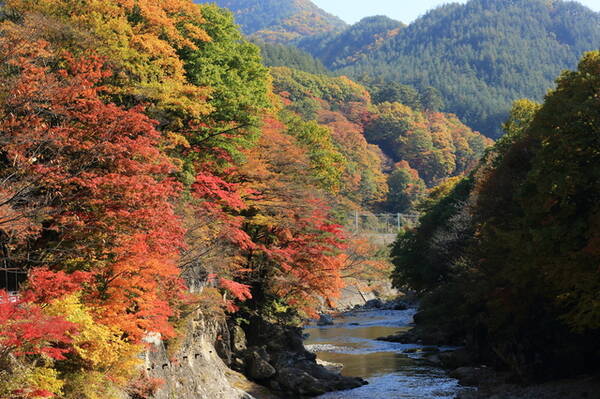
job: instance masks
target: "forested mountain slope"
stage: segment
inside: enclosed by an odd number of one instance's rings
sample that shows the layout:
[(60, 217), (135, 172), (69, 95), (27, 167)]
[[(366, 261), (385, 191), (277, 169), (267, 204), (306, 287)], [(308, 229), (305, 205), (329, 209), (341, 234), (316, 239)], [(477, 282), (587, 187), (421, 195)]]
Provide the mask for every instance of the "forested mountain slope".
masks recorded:
[[(322, 10), (309, 0), (218, 0), (210, 2), (233, 11), (237, 22), (245, 34), (270, 42), (284, 43), (310, 36), (323, 33), (336, 32), (343, 30), (347, 25), (340, 19)], [(201, 0), (195, 0), (196, 3), (209, 3), (209, 1)]]
[[(464, 175), (476, 165), (491, 141), (463, 124), (453, 115), (411, 107), (391, 100), (374, 105), (366, 88), (345, 77), (332, 77), (311, 74), (289, 68), (271, 68), (274, 90), (282, 99), (285, 106), (283, 119), (313, 121), (318, 124), (311, 128), (313, 133), (303, 129), (305, 139), (311, 140), (315, 165), (323, 177), (330, 176), (325, 181), (327, 187), (338, 187), (340, 197), (368, 207), (374, 206), (392, 212), (405, 212), (411, 210), (418, 200), (424, 196), (428, 187), (432, 187), (450, 178)], [(338, 153), (337, 158), (325, 155), (333, 149)], [(314, 144), (325, 141), (333, 143), (333, 147)]]
[[(522, 97), (540, 101), (547, 90), (553, 87), (553, 80), (564, 69), (574, 68), (584, 52), (596, 49), (600, 46), (600, 15), (575, 2), (559, 0), (471, 0), (464, 4), (450, 4), (436, 8), (406, 27), (401, 23), (385, 17), (370, 17), (340, 31), (343, 26), (335, 23), (326, 29), (321, 23), (329, 18), (302, 18), (301, 29), (297, 30), (291, 20), (298, 21), (298, 15), (310, 15), (297, 10), (314, 10), (308, 2), (277, 2), (277, 7), (266, 0), (257, 8), (252, 0), (222, 1), (218, 3), (235, 11), (237, 20), (248, 34), (253, 34), (267, 41), (287, 41), (311, 53), (336, 73), (347, 75), (367, 85), (375, 79), (411, 85), (420, 91), (431, 86), (441, 93), (445, 106), (444, 111), (456, 114), (462, 122), (492, 138), (497, 138), (502, 134), (500, 126), (508, 114), (511, 102)], [(253, 20), (266, 20), (268, 27), (258, 24)]]
[(365, 18), (341, 32), (331, 32), (317, 36), (306, 38), (297, 43), (299, 47), (308, 51), (318, 58), (322, 60), (325, 65), (330, 68), (335, 69), (354, 64), (380, 48), (386, 41), (399, 34), (405, 26), (404, 24), (384, 16), (374, 16)]
[[(574, 67), (584, 51), (596, 49), (600, 46), (600, 15), (575, 2), (536, 0), (472, 0), (463, 5), (452, 4), (440, 7), (422, 17), (355, 64), (339, 71), (356, 77), (366, 74), (420, 87), (433, 86), (441, 92), (446, 104), (446, 110), (455, 113), (468, 125), (493, 137), (500, 136), (499, 126), (506, 117), (512, 101), (522, 97), (540, 100), (546, 91), (553, 86), (553, 79), (564, 69)], [(331, 48), (329, 56), (323, 57), (321, 49), (317, 54), (325, 60), (341, 51), (337, 48)]]
[(270, 67), (284, 66), (300, 70), (311, 73), (328, 75), (332, 73), (325, 67), (321, 61), (310, 54), (294, 46), (285, 44), (269, 43), (259, 40), (252, 41), (260, 48), (264, 65)]
[(506, 134), (486, 156), (474, 173), (459, 183), (445, 196), (432, 198), (427, 214), (422, 217), (420, 227), (400, 235), (393, 250), (396, 267), (395, 284), (399, 287), (409, 286), (426, 294), (419, 320), (424, 327), (435, 325), (436, 330), (443, 330), (450, 340), (466, 342), (479, 359), (509, 369), (523, 379), (549, 379), (598, 369), (600, 320), (600, 276), (597, 269), (600, 259), (600, 109), (598, 100), (600, 92), (600, 51), (586, 53), (577, 70), (562, 73), (555, 91), (550, 91), (542, 105), (526, 100), (515, 102), (510, 118), (505, 125)]

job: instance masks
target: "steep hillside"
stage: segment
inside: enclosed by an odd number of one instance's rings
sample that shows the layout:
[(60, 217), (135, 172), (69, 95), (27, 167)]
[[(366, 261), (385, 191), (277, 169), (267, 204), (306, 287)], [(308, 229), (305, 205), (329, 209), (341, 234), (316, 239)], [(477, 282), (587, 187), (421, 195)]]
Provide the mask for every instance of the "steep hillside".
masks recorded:
[(219, 0), (218, 4), (232, 9), (246, 33), (269, 41), (293, 43), (321, 60), (327, 68), (359, 80), (368, 86), (375, 80), (382, 82), (394, 82), (414, 86), (419, 92), (431, 86), (440, 92), (445, 106), (444, 111), (456, 114), (462, 122), (492, 138), (498, 138), (502, 133), (500, 125), (508, 115), (511, 102), (522, 97), (541, 101), (546, 91), (554, 86), (554, 79), (565, 69), (574, 68), (583, 52), (597, 49), (600, 44), (600, 15), (575, 2), (559, 0), (471, 0), (464, 4), (450, 4), (434, 9), (407, 27), (396, 21), (381, 16), (367, 18), (344, 30), (344, 24), (307, 1)]
[[(500, 365), (522, 380), (544, 380), (597, 371), (600, 358), (600, 280), (598, 270), (600, 262), (600, 147), (598, 94), (600, 90), (600, 51), (585, 54), (576, 71), (564, 72), (558, 80), (557, 88), (549, 93), (542, 105), (526, 100), (516, 101), (506, 126), (506, 134), (487, 154), (474, 173), (456, 185), (447, 195), (433, 200), (419, 227), (400, 235), (393, 250), (395, 269), (394, 279), (397, 287), (410, 287), (425, 293), (418, 329), (435, 325), (435, 331), (443, 330), (447, 341), (464, 342), (477, 358), (476, 362)], [(532, 395), (512, 397), (566, 397)]]
[[(421, 109), (414, 109), (396, 102), (383, 102), (375, 106), (366, 88), (345, 77), (331, 77), (315, 75), (288, 68), (271, 68), (275, 93), (279, 94), (286, 106), (283, 113), (291, 112), (305, 121), (315, 121), (326, 130), (314, 130), (313, 135), (318, 134), (332, 143), (341, 156), (334, 169), (343, 176), (339, 191), (345, 198), (366, 206), (378, 204), (382, 208), (391, 212), (409, 211), (424, 194), (427, 187), (432, 187), (450, 178), (464, 175), (474, 167), (492, 141), (462, 124), (454, 115)], [(323, 157), (325, 145), (314, 153), (322, 158), (319, 162), (321, 170), (326, 163)], [(385, 176), (381, 173), (382, 167), (389, 173)]]
[(331, 73), (323, 64), (319, 59), (317, 59), (310, 54), (294, 46), (282, 44), (268, 43), (258, 40), (252, 41), (260, 48), (264, 66), (272, 67), (284, 66), (315, 74), (322, 74), (326, 75)]
[(325, 65), (331, 68), (339, 68), (354, 64), (358, 61), (364, 58), (369, 54), (379, 49), (383, 43), (399, 34), (405, 26), (404, 24), (384, 16), (366, 17), (342, 32), (336, 33), (330, 33), (304, 39), (298, 43), (299, 47), (310, 52), (317, 57), (322, 60)]
[[(310, 36), (325, 33), (342, 31), (347, 26), (342, 20), (324, 11), (308, 0), (218, 0), (211, 1), (222, 7), (232, 10), (235, 14), (236, 22), (240, 25), (244, 33), (269, 42), (284, 43)], [(210, 1), (195, 0), (196, 3), (207, 3)]]
[[(501, 133), (499, 126), (506, 117), (512, 101), (522, 97), (541, 100), (546, 91), (553, 86), (554, 79), (564, 69), (574, 67), (584, 51), (597, 49), (600, 43), (600, 15), (577, 3), (558, 0), (471, 0), (466, 5), (450, 4), (433, 10), (381, 45), (366, 58), (359, 58), (355, 64), (340, 71), (354, 76), (371, 75), (419, 87), (433, 86), (441, 92), (446, 104), (446, 111), (455, 113), (471, 127), (493, 137), (498, 137)], [(339, 54), (339, 48), (331, 48), (332, 54), (314, 53), (326, 62)]]

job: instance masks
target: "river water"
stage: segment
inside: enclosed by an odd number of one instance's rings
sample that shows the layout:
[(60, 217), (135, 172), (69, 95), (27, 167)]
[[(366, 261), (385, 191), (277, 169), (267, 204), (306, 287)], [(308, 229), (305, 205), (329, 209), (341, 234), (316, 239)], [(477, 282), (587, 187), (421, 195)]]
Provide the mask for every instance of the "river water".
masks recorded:
[(423, 354), (421, 345), (391, 343), (374, 340), (378, 337), (390, 335), (402, 330), (410, 328), (415, 310), (410, 309), (405, 311), (375, 311), (351, 313), (335, 319), (335, 325), (323, 327), (311, 325), (304, 331), (310, 335), (305, 342), (307, 349), (317, 354), (318, 358), (327, 362), (340, 363), (345, 366), (341, 374), (365, 378), (370, 384), (350, 391), (329, 393), (318, 398), (327, 399), (453, 399), (461, 389), (457, 380), (447, 377), (442, 370), (426, 365), (421, 359)]

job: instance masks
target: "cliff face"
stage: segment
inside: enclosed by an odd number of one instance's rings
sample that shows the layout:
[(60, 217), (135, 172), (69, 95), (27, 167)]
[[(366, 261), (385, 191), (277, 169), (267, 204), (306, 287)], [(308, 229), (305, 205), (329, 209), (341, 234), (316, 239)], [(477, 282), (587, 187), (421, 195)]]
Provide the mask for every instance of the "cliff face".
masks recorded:
[(174, 356), (168, 354), (164, 344), (158, 335), (149, 336), (145, 339), (151, 346), (144, 355), (145, 369), (149, 377), (163, 380), (164, 384), (154, 395), (154, 399), (251, 399), (255, 397), (241, 389), (252, 391), (256, 388), (240, 374), (231, 370), (226, 366), (218, 355), (214, 345), (219, 335), (219, 323), (203, 321), (200, 316), (189, 322), (187, 333), (181, 346)]
[[(185, 336), (176, 351), (167, 348), (159, 335), (148, 335), (145, 340), (150, 346), (144, 354), (144, 370), (150, 380), (160, 380), (164, 383), (151, 397), (155, 399), (272, 399), (296, 397), (313, 397), (332, 391), (356, 388), (366, 383), (363, 379), (345, 377), (318, 364), (315, 355), (304, 348), (301, 329), (270, 324), (258, 318), (246, 326), (246, 331), (233, 325), (228, 327), (225, 322), (207, 321), (198, 313), (188, 324)], [(146, 394), (129, 399), (148, 399)]]

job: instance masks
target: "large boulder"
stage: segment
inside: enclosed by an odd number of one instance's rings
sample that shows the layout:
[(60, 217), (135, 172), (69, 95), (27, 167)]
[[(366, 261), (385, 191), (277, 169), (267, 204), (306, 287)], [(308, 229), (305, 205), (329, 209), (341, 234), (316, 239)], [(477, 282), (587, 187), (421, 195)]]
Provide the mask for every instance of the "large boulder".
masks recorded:
[(474, 360), (472, 355), (466, 349), (462, 348), (454, 351), (450, 351), (439, 353), (439, 358), (442, 366), (448, 369), (456, 369), (462, 367), (468, 366), (473, 364)]
[(246, 335), (244, 331), (241, 327), (236, 325), (236, 326), (232, 327), (230, 332), (231, 336), (231, 347), (234, 352), (241, 352), (245, 350), (247, 346), (246, 339)]
[[(329, 391), (353, 389), (367, 383), (359, 378), (351, 378), (342, 376), (332, 368), (327, 368), (317, 364), (316, 355), (306, 350), (303, 344), (302, 328), (288, 327), (268, 323), (262, 320), (254, 320), (245, 330), (246, 332), (248, 348), (245, 352), (246, 374), (252, 378), (276, 391), (286, 398), (297, 397), (308, 397), (317, 396)], [(266, 361), (272, 368), (265, 366)]]
[(317, 396), (328, 392), (327, 388), (320, 381), (301, 369), (290, 367), (279, 370), (277, 380), (280, 386), (284, 391), (301, 395), (312, 396)]
[(374, 299), (367, 301), (364, 307), (367, 309), (379, 309), (383, 307), (384, 305), (383, 301), (381, 299), (375, 298), (377, 299)]
[(318, 326), (325, 326), (334, 325), (334, 321), (332, 316), (328, 314), (321, 314), (317, 323)]
[(249, 377), (255, 380), (264, 380), (268, 379), (272, 377), (276, 374), (276, 370), (258, 351), (254, 350), (249, 352), (245, 358), (245, 362), (247, 369), (247, 373)]
[(417, 326), (408, 331), (402, 331), (396, 334), (385, 337), (380, 337), (376, 340), (407, 344), (412, 343), (430, 346), (441, 346), (455, 344), (442, 329), (428, 329)]
[(494, 372), (490, 369), (486, 367), (460, 367), (450, 372), (449, 375), (450, 377), (458, 379), (461, 385), (470, 386), (477, 386), (494, 376)]

